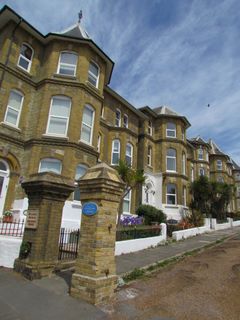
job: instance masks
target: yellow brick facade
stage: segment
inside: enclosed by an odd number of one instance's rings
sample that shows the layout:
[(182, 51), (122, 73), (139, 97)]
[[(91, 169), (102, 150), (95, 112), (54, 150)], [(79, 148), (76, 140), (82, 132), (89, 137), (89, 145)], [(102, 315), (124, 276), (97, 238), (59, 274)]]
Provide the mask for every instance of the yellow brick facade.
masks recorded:
[[(65, 177), (75, 180), (77, 165), (83, 165), (90, 168), (100, 161), (112, 165), (112, 148), (114, 140), (118, 140), (120, 144), (120, 158), (125, 160), (127, 144), (132, 146), (132, 168), (144, 170), (147, 178), (142, 190), (133, 190), (129, 207), (129, 213), (134, 213), (139, 204), (148, 203), (164, 209), (170, 217), (179, 217), (179, 213), (187, 208), (190, 200), (189, 189), (189, 182), (199, 177), (202, 168), (205, 174), (216, 181), (220, 174), (226, 183), (240, 183), (235, 181), (240, 168), (233, 165), (227, 155), (221, 155), (211, 154), (211, 147), (209, 143), (187, 140), (186, 135), (187, 129), (190, 125), (186, 117), (178, 115), (170, 109), (164, 107), (160, 110), (147, 107), (137, 109), (109, 87), (113, 63), (111, 59), (90, 39), (82, 37), (70, 37), (63, 34), (49, 34), (45, 37), (25, 21), (20, 21), (19, 16), (8, 7), (4, 7), (0, 13), (0, 44), (1, 48), (0, 63), (0, 161), (7, 166), (7, 177), (2, 175), (6, 182), (4, 198), (0, 207), (0, 215), (5, 209), (20, 208), (18, 200), (26, 198), (20, 183), (30, 175), (38, 172), (41, 160), (46, 158), (61, 160), (61, 174)], [(52, 99), (57, 96), (68, 98), (70, 102), (70, 108), (67, 131), (66, 135), (51, 135), (47, 133)], [(10, 94), (14, 90), (23, 95), (23, 101), (18, 126), (10, 125), (6, 120), (6, 115)], [(86, 105), (90, 106), (94, 112), (91, 143), (84, 143), (81, 139), (83, 124), (83, 111)], [(77, 56), (75, 75), (67, 76), (59, 72), (60, 55), (64, 52), (73, 53)], [(29, 72), (18, 66), (22, 44), (27, 44), (33, 51)], [(91, 84), (88, 79), (90, 62), (98, 65), (99, 75), (97, 88)], [(174, 149), (176, 153), (176, 172), (169, 171), (167, 167), (167, 154), (169, 149)], [(175, 204), (167, 204), (167, 187), (170, 183), (176, 186)], [(176, 137), (167, 137), (168, 123), (173, 123), (176, 127)], [(240, 192), (237, 193), (231, 210), (240, 210)], [(218, 158), (222, 160), (223, 168), (220, 173), (216, 166)], [(120, 112), (119, 125), (116, 125), (116, 111)], [(199, 159), (198, 152), (200, 147), (203, 151), (203, 159)], [(74, 200), (72, 194), (68, 201)]]

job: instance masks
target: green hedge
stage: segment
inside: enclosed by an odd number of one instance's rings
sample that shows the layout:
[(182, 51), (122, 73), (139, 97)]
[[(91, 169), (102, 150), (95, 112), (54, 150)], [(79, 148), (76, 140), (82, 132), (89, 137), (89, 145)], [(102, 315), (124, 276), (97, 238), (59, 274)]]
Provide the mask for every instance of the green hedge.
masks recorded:
[(136, 211), (136, 213), (138, 216), (142, 216), (144, 219), (144, 224), (146, 225), (150, 225), (156, 222), (157, 223), (162, 223), (166, 221), (166, 215), (164, 214), (162, 210), (156, 208), (150, 205), (140, 205)]

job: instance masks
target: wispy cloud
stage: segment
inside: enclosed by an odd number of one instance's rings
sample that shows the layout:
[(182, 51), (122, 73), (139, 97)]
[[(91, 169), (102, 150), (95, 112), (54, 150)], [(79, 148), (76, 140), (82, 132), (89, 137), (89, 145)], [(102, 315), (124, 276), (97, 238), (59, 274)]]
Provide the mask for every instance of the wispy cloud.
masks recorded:
[[(173, 109), (187, 117), (192, 125), (188, 134), (192, 136), (199, 134), (206, 138), (210, 137), (218, 143), (223, 150), (227, 152), (240, 162), (240, 141), (239, 137), (240, 109), (240, 60), (239, 56), (240, 46), (239, 38), (240, 22), (239, 18), (240, 4), (239, 0), (187, 0), (183, 1), (171, 0), (133, 0), (129, 1), (99, 0), (69, 0), (35, 1), (23, 0), (19, 1), (7, 0), (3, 4), (8, 4), (42, 32), (58, 31), (67, 27), (77, 21), (78, 10), (83, 9), (83, 23), (95, 42), (115, 61), (115, 66), (111, 86), (137, 107), (148, 105), (154, 107), (161, 105), (170, 105)], [(209, 102), (210, 108), (206, 107)]]

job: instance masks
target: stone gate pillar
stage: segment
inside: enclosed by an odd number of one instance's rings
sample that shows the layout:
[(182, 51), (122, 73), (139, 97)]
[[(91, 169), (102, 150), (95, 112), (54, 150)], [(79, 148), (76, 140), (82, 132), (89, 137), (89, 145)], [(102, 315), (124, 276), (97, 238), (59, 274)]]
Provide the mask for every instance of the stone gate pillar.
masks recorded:
[(32, 175), (28, 181), (22, 183), (22, 186), (28, 196), (29, 201), (28, 214), (25, 227), (23, 239), (23, 244), (30, 246), (30, 253), (25, 257), (20, 257), (15, 260), (14, 269), (30, 279), (39, 278), (43, 276), (47, 276), (51, 274), (58, 260), (58, 248), (63, 206), (65, 201), (74, 189), (74, 185), (71, 180), (54, 173), (45, 172)]
[[(81, 298), (93, 304), (97, 304), (107, 299), (113, 295), (117, 279), (116, 273), (115, 256), (116, 223), (120, 197), (122, 194), (124, 186), (116, 171), (104, 163), (101, 163), (89, 169), (85, 175), (79, 180), (80, 192), (80, 196), (83, 206), (83, 210), (81, 226), (81, 234), (78, 253), (78, 257), (76, 263), (75, 273), (73, 274), (70, 293), (74, 297)], [(96, 214), (87, 216), (86, 214), (91, 214), (91, 205), (93, 209), (96, 203), (98, 209)], [(84, 207), (87, 209), (84, 215)]]

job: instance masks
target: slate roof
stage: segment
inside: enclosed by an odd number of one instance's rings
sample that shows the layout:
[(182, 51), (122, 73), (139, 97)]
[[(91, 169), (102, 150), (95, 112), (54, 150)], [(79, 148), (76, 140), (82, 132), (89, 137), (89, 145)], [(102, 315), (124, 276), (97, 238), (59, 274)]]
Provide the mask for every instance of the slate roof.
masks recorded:
[(191, 143), (198, 144), (202, 145), (200, 144), (207, 145), (209, 144), (203, 139), (199, 136), (189, 139), (190, 144)]
[(232, 158), (231, 161), (233, 166), (233, 170), (239, 170), (240, 172), (240, 166), (238, 165), (237, 164)]
[(181, 115), (180, 115), (171, 109), (167, 106), (161, 106), (159, 107), (151, 109), (157, 114), (160, 115), (170, 115), (177, 116), (181, 117)]
[(211, 139), (209, 140), (209, 144), (211, 147), (211, 154), (218, 155), (226, 156), (229, 157), (229, 156), (220, 150), (220, 149), (215, 142)]
[(63, 31), (58, 33), (59, 34), (66, 36), (82, 39), (90, 39), (90, 37), (86, 31), (80, 23), (77, 23), (64, 30)]

